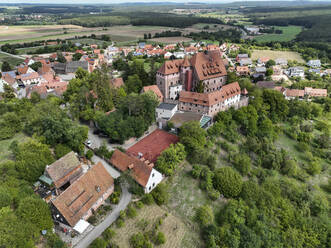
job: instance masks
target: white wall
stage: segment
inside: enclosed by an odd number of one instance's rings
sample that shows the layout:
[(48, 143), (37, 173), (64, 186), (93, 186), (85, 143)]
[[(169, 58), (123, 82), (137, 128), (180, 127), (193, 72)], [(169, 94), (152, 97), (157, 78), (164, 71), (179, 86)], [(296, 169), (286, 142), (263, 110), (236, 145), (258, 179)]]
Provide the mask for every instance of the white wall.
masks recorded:
[(163, 177), (161, 173), (154, 169), (152, 169), (150, 176), (144, 190), (146, 194), (151, 192), (163, 179)]
[(156, 108), (156, 117), (158, 118), (169, 119), (174, 115), (178, 108), (176, 104), (176, 107), (171, 110), (162, 109)]
[(170, 86), (169, 89), (169, 98), (175, 100), (179, 94), (182, 90), (183, 86), (181, 85), (176, 85), (174, 86)]

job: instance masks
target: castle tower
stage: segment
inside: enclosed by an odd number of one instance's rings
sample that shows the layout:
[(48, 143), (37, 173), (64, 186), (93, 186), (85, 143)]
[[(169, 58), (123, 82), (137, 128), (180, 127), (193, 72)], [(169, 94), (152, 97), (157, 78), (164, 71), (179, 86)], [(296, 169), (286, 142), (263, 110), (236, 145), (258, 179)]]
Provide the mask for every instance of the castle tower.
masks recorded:
[(184, 86), (186, 91), (191, 91), (192, 87), (192, 67), (189, 59), (188, 56), (185, 56), (183, 63), (181, 66), (180, 74), (181, 81)]

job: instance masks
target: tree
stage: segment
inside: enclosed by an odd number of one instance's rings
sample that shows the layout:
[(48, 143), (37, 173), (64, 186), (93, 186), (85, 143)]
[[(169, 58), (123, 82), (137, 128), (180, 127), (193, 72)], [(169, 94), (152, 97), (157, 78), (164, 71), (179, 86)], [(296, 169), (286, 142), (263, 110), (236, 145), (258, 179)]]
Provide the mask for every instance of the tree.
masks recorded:
[(214, 178), (213, 181), (214, 187), (226, 197), (228, 198), (237, 196), (240, 194), (242, 187), (242, 179), (239, 173), (238, 173), (230, 167), (222, 167), (224, 168), (217, 169), (214, 174)]
[(179, 164), (184, 160), (186, 156), (185, 147), (181, 143), (177, 143), (176, 145), (171, 144), (170, 147), (163, 151), (157, 160), (157, 169), (162, 173), (168, 176), (173, 175), (174, 171)]
[(276, 65), (275, 61), (270, 59), (270, 60), (267, 61), (266, 66), (268, 68), (272, 67), (272, 66)]
[(206, 131), (200, 127), (200, 123), (195, 121), (192, 121), (184, 123), (180, 129), (179, 135), (181, 143), (184, 144), (185, 148), (186, 148), (187, 154), (192, 154), (192, 151), (197, 147), (203, 147), (206, 143)]
[(268, 68), (266, 71), (266, 76), (268, 77), (273, 75), (273, 73), (274, 73), (272, 68)]
[(235, 168), (244, 176), (245, 176), (250, 172), (251, 168), (251, 160), (249, 156), (245, 154), (239, 154), (239, 153), (235, 155), (233, 161)]
[(153, 247), (147, 236), (139, 232), (139, 233), (132, 235), (130, 239), (130, 244), (132, 248), (151, 248)]
[(73, 61), (79, 61), (83, 55), (84, 54), (79, 53), (75, 53), (73, 56)]
[(30, 222), (39, 232), (42, 230), (50, 230), (53, 226), (53, 222), (51, 217), (51, 213), (49, 207), (46, 202), (39, 198), (37, 198), (33, 196), (29, 197), (27, 197), (20, 201), (17, 211), (18, 216), (21, 218), (23, 222)]
[(17, 150), (15, 154), (16, 163), (16, 167), (21, 177), (30, 182), (35, 182), (43, 173), (46, 165), (50, 165), (54, 160), (48, 146), (30, 138), (28, 141), (19, 144)]
[(166, 184), (164, 183), (160, 183), (156, 188), (155, 187), (151, 193), (153, 197), (155, 202), (159, 205), (162, 205), (168, 202), (169, 197), (168, 188)]
[(5, 100), (9, 100), (12, 99), (16, 97), (15, 94), (14, 89), (10, 86), (6, 84), (4, 84), (4, 93), (3, 91), (2, 96)]
[(312, 175), (313, 176), (319, 174), (320, 174), (321, 170), (321, 166), (319, 162), (313, 161), (309, 163), (306, 169), (308, 173)]
[(205, 227), (213, 223), (214, 219), (213, 211), (209, 205), (203, 205), (196, 209), (195, 218), (197, 222), (201, 225)]
[(71, 151), (71, 150), (67, 145), (61, 144), (57, 144), (55, 147), (54, 151), (56, 158), (57, 159), (58, 159), (62, 157)]
[(38, 69), (42, 67), (42, 63), (38, 61), (36, 62), (35, 62), (30, 66), (32, 70), (33, 69), (34, 71), (38, 71)]
[(127, 92), (130, 93), (139, 93), (141, 91), (142, 87), (142, 82), (137, 74), (135, 74), (133, 75), (128, 77), (128, 79), (126, 83)]
[(106, 248), (108, 243), (103, 239), (99, 237), (97, 238), (90, 244), (89, 248)]
[(1, 69), (2, 72), (7, 72), (12, 70), (12, 68), (8, 62), (6, 61), (5, 60), (2, 64)]

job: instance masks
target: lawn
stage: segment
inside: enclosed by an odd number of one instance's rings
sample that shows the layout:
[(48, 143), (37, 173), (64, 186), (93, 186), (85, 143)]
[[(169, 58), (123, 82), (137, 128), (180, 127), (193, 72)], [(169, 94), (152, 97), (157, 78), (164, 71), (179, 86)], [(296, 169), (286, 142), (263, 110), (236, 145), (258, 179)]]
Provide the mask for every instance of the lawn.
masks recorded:
[(280, 42), (285, 41), (290, 41), (296, 38), (297, 35), (302, 31), (302, 27), (300, 26), (287, 26), (285, 27), (275, 26), (276, 29), (281, 30), (284, 32), (281, 34), (265, 34), (258, 36), (257, 36), (253, 38), (259, 42), (263, 42), (280, 41)]
[(0, 161), (2, 161), (10, 159), (11, 155), (11, 151), (9, 149), (10, 144), (14, 141), (23, 142), (26, 138), (27, 140), (27, 136), (26, 136), (22, 133), (17, 133), (12, 139), (2, 140), (0, 142)]
[[(167, 213), (167, 211), (160, 207), (154, 204), (150, 206), (145, 205), (142, 209), (137, 209), (138, 214), (136, 217), (129, 219), (131, 218), (126, 217), (124, 226), (118, 229), (115, 224), (111, 228), (116, 232), (115, 236), (112, 240), (120, 247), (130, 247), (129, 242), (130, 237), (134, 234), (141, 232), (149, 231), (158, 220), (159, 218), (163, 218), (163, 222), (158, 229), (165, 234), (166, 239), (166, 243), (161, 246), (163, 248), (172, 248), (181, 247), (181, 242), (183, 238), (185, 232), (187, 232), (186, 228), (183, 222), (178, 218), (171, 214)], [(144, 231), (139, 223), (144, 221), (148, 221), (148, 224)]]
[(304, 63), (305, 62), (302, 58), (299, 53), (290, 51), (285, 51), (267, 50), (253, 50), (252, 55), (252, 59), (255, 60), (256, 60), (261, 57), (267, 57), (274, 60), (278, 58), (283, 58), (289, 60), (294, 60), (300, 63)]

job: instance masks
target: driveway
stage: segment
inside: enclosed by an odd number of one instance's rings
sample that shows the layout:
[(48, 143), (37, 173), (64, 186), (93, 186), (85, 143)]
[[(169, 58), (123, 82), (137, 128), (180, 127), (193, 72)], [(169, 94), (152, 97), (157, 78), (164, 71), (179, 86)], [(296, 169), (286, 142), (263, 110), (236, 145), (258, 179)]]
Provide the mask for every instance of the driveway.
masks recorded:
[(87, 248), (93, 241), (94, 240), (101, 235), (103, 231), (109, 227), (119, 216), (120, 211), (125, 209), (130, 202), (131, 200), (132, 195), (128, 191), (128, 190), (127, 186), (125, 186), (121, 185), (122, 191), (120, 202), (118, 204), (106, 218), (97, 226), (81, 240), (73, 247), (78, 248)]

